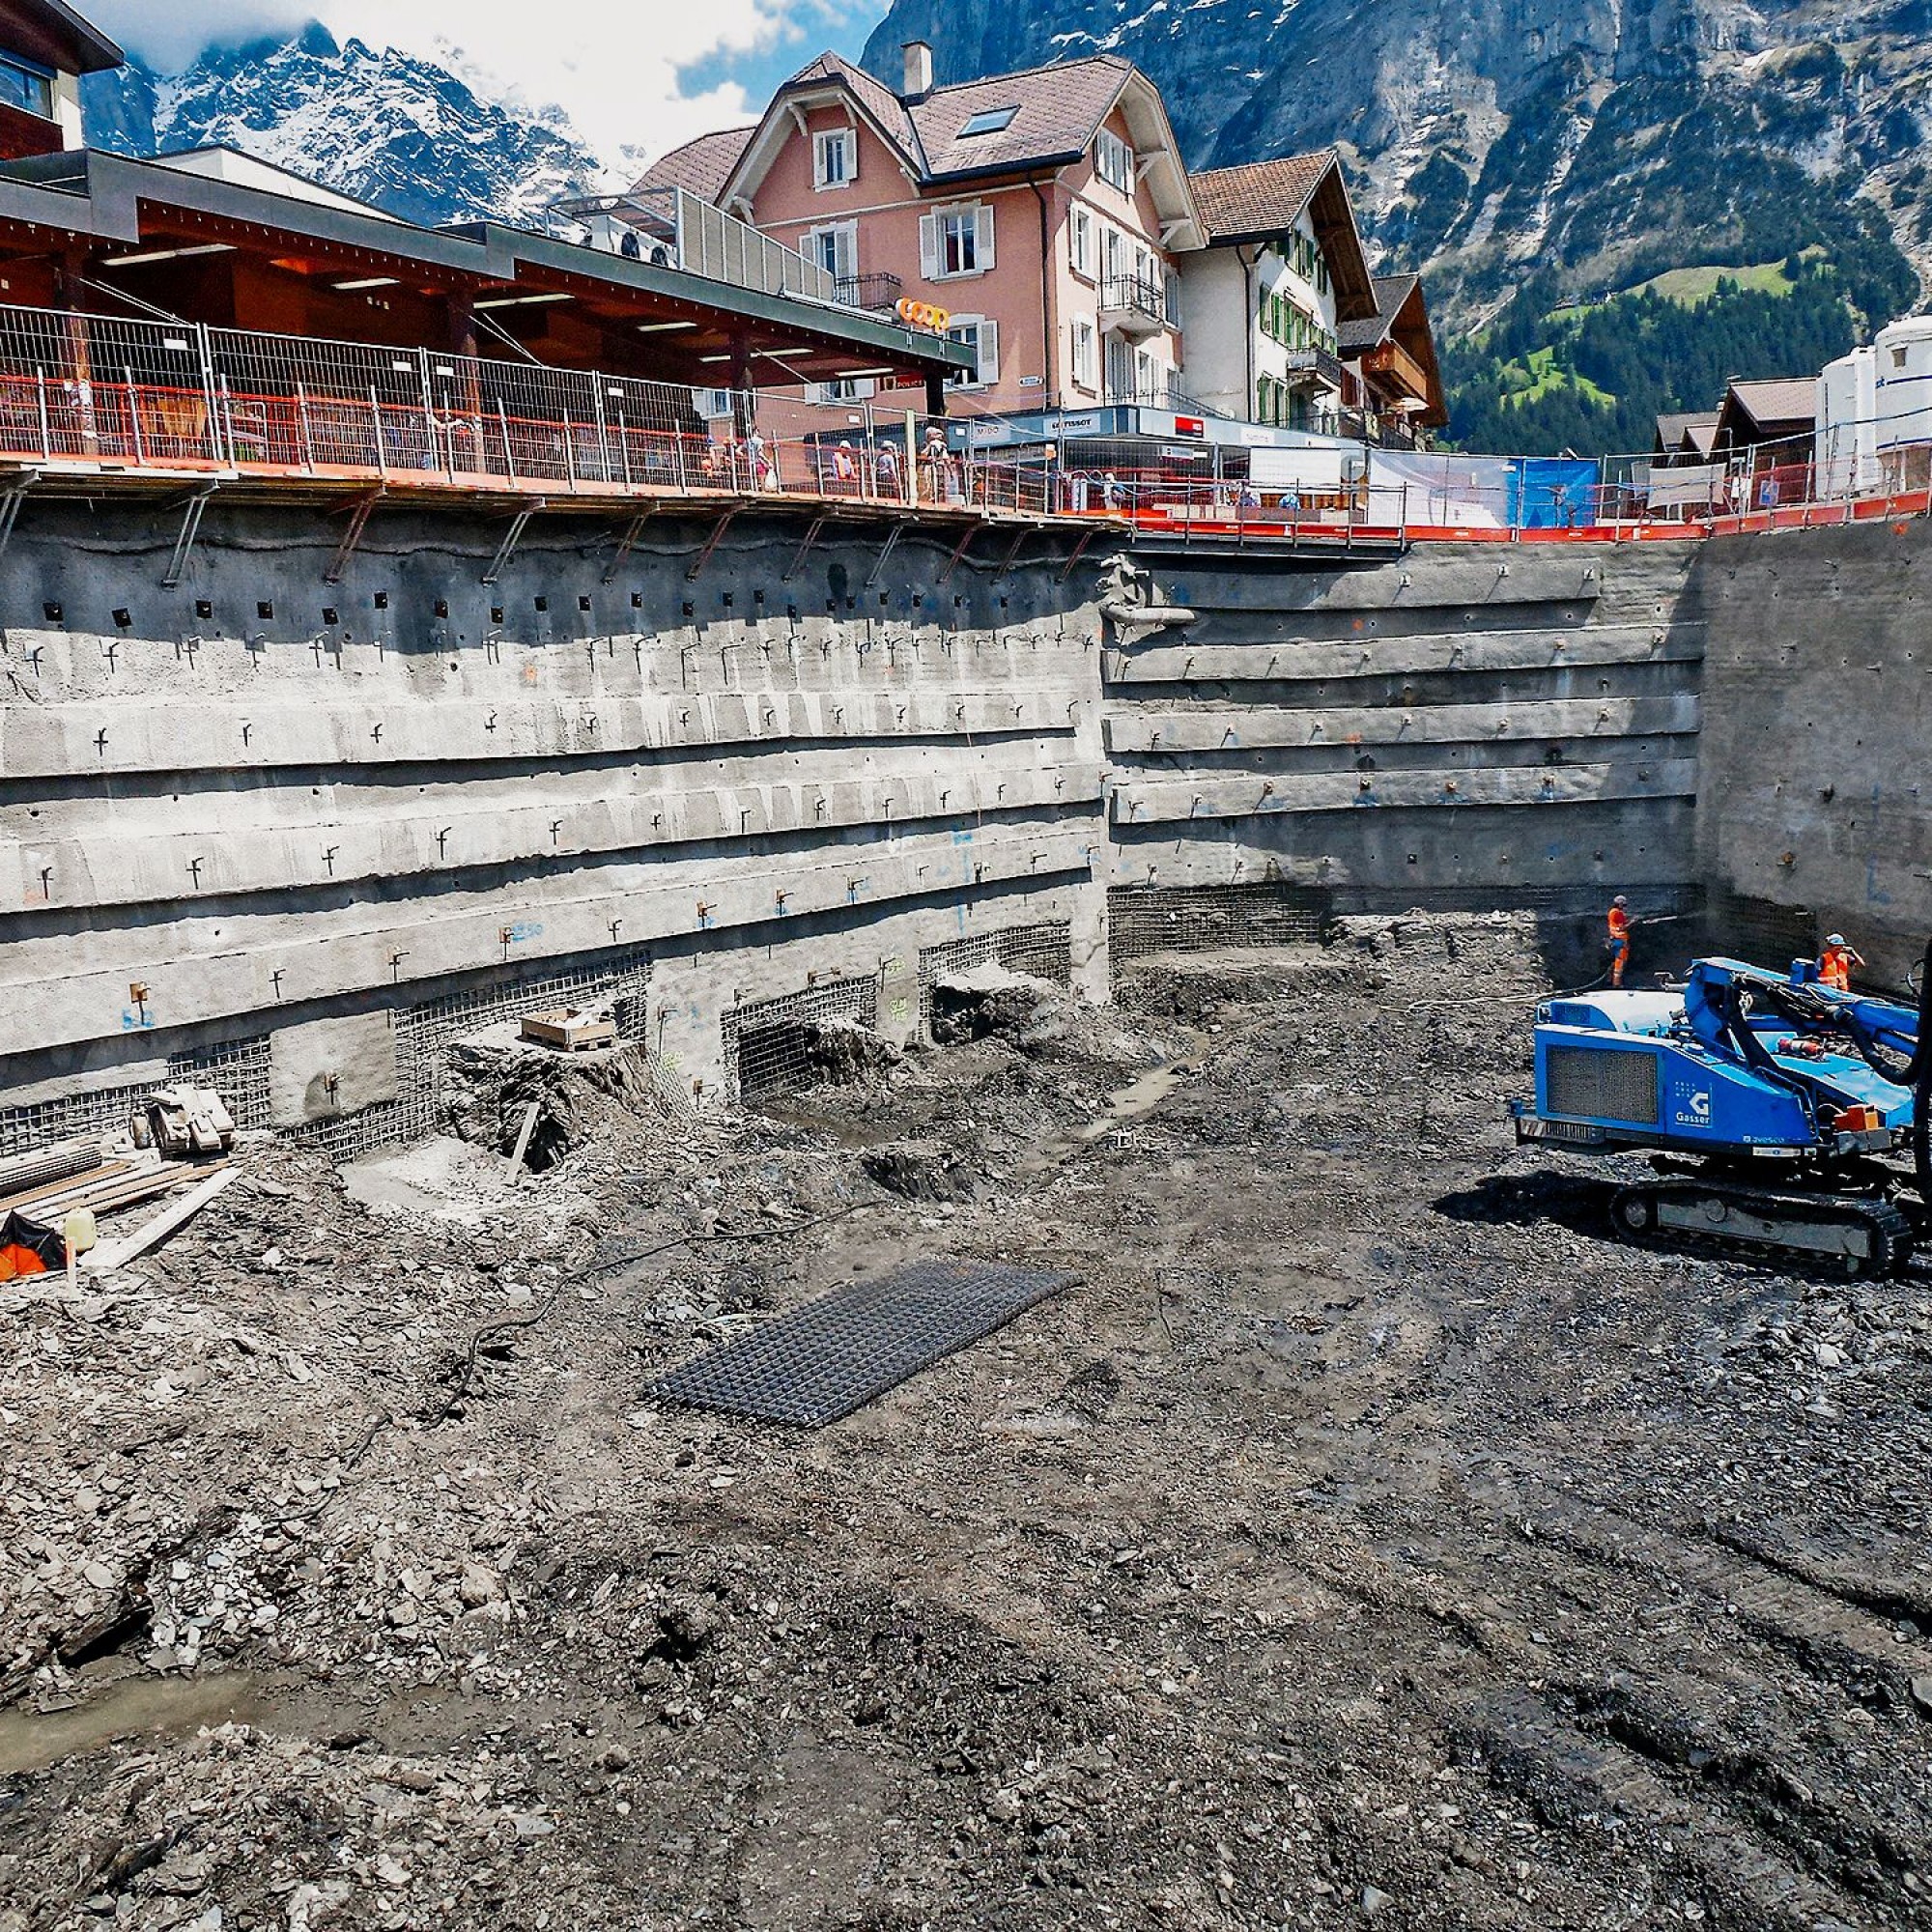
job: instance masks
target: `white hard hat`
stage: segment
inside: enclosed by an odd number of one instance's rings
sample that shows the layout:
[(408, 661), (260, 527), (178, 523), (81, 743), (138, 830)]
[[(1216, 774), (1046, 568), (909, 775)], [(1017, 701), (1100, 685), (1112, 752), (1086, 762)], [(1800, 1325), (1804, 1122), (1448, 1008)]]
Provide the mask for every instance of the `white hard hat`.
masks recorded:
[(1826, 945), (1832, 948), (1844, 948), (1848, 943), (1843, 934), (1834, 932), (1827, 936)]

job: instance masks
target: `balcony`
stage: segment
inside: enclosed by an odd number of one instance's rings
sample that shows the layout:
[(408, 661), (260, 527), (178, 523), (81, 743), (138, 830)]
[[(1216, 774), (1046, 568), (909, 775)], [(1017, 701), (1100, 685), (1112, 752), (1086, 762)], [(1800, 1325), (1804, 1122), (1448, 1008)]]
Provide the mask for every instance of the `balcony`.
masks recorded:
[(554, 231), (628, 259), (640, 260), (753, 292), (832, 303), (839, 301), (837, 279), (823, 267), (678, 186), (576, 199), (554, 203), (545, 212)]
[(838, 278), (835, 284), (835, 299), (847, 306), (872, 312), (888, 313), (894, 311), (904, 291), (904, 285), (900, 277), (891, 271)]
[(1318, 385), (1339, 392), (1343, 384), (1343, 366), (1336, 355), (1322, 348), (1302, 348), (1286, 351), (1287, 379), (1292, 386)]
[(1099, 328), (1138, 339), (1160, 333), (1171, 325), (1165, 285), (1157, 281), (1136, 276), (1113, 276), (1102, 279), (1098, 290), (1097, 314)]
[(1367, 351), (1361, 357), (1361, 365), (1365, 374), (1380, 378), (1378, 386), (1418, 403), (1428, 403), (1431, 399), (1427, 375), (1415, 358), (1393, 340), (1387, 340)]

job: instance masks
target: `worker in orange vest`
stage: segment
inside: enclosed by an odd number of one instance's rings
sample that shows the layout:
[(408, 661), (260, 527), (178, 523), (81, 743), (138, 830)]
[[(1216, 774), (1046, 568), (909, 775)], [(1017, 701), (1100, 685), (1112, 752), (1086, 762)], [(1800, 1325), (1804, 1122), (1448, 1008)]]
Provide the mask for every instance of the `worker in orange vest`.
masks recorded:
[(1850, 946), (1843, 934), (1834, 932), (1829, 935), (1818, 963), (1818, 979), (1825, 985), (1843, 992), (1851, 991), (1850, 980), (1853, 967), (1863, 967), (1866, 963), (1862, 955)]
[(1612, 987), (1621, 987), (1630, 956), (1633, 923), (1627, 909), (1628, 901), (1625, 895), (1619, 895), (1614, 897), (1607, 914), (1607, 924), (1612, 960), (1610, 978)]

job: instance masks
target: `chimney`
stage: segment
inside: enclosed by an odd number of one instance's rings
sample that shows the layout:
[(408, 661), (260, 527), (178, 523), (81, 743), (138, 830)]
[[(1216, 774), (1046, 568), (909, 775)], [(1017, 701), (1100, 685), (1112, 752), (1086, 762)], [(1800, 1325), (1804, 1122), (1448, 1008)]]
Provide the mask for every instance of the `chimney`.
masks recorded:
[(916, 41), (903, 44), (904, 68), (902, 99), (915, 101), (924, 99), (933, 90), (933, 53), (929, 43)]

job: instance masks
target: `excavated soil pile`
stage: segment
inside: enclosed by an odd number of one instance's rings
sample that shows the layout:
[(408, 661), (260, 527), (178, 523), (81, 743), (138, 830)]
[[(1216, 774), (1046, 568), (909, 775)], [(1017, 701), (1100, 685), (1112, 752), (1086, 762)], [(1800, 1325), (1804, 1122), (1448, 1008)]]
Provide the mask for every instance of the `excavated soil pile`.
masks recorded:
[[(1325, 952), (1172, 957), (1137, 966), (1109, 1013), (1052, 1000), (1023, 1026), (889, 1062), (845, 1053), (782, 1120), (665, 1117), (641, 1081), (539, 1181), (511, 1186), (496, 1155), (427, 1149), (339, 1179), (313, 1154), (252, 1146), (244, 1183), (139, 1266), (69, 1299), (58, 1282), (1, 1288), (0, 1927), (302, 1932), (304, 1928), (1063, 1927), (1901, 1927), (1932, 1919), (1932, 1278), (1844, 1284), (1606, 1241), (1602, 1169), (1514, 1147), (1502, 1103), (1528, 1081), (1528, 1025), (1544, 979), (1525, 922), (1419, 917), (1350, 923)], [(651, 1406), (650, 1379), (769, 1312), (933, 1252), (1068, 1269), (1083, 1283), (815, 1435)], [(488, 1142), (515, 1116), (482, 1081)]]

